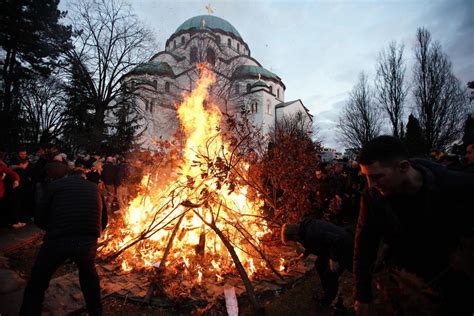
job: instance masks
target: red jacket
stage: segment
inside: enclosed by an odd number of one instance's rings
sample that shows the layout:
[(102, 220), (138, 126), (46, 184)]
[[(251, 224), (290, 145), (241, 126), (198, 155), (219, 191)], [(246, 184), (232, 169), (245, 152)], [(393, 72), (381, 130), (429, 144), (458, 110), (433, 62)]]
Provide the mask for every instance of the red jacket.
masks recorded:
[(2, 161), (0, 159), (0, 199), (3, 198), (4, 192), (4, 185), (3, 181), (4, 175), (5, 174), (9, 176), (14, 180), (12, 181), (20, 181), (20, 179), (17, 173), (15, 173), (12, 169), (8, 168), (6, 164)]

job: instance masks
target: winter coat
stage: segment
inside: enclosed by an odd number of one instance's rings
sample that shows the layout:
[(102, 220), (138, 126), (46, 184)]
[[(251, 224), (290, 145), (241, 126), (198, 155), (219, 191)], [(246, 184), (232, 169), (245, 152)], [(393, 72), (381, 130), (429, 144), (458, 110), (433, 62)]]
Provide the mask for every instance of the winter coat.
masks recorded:
[(17, 173), (16, 173), (11, 169), (2, 161), (0, 161), (0, 199), (3, 198), (5, 190), (4, 183), (4, 176), (7, 176), (11, 178), (13, 183), (15, 181), (20, 181), (20, 178)]
[(100, 193), (96, 184), (86, 180), (78, 175), (73, 175), (54, 181), (49, 185), (44, 197), (36, 208), (35, 217), (35, 224), (46, 231), (45, 239), (55, 239), (67, 237), (76, 237), (89, 236), (98, 238), (107, 224), (107, 211)]
[(410, 161), (411, 165), (423, 175), (423, 188), (415, 195), (405, 200), (416, 202), (403, 204), (404, 199), (396, 199), (383, 196), (375, 189), (365, 191), (362, 196), (360, 211), (356, 232), (354, 255), (354, 267), (355, 299), (361, 302), (368, 302), (372, 300), (371, 287), (371, 269), (376, 259), (379, 246), (382, 239), (389, 247), (389, 255), (387, 259), (389, 264), (416, 274), (429, 282), (438, 276), (448, 267), (450, 254), (456, 249), (460, 236), (473, 230), (473, 217), (474, 175), (452, 171), (443, 166), (427, 160), (415, 159)]
[(103, 165), (102, 176), (102, 181), (103, 181), (105, 185), (114, 185), (115, 183), (116, 178), (117, 174), (117, 168), (114, 164), (107, 162)]
[(308, 218), (301, 222), (299, 230), (299, 242), (305, 247), (306, 253), (316, 254), (319, 257), (326, 257), (338, 262), (341, 266), (350, 271), (352, 271), (352, 263), (354, 239), (353, 235), (342, 227), (333, 224), (326, 221), (313, 218)]

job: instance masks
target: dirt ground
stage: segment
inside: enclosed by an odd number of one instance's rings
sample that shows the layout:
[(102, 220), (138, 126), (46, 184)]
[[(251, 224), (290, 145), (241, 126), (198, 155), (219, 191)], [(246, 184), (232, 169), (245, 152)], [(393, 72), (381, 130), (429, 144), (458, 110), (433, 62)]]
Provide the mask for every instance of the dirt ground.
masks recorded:
[[(322, 306), (313, 297), (322, 294), (318, 274), (313, 270), (290, 287), (276, 293), (258, 293), (258, 299), (265, 309), (265, 315), (296, 315), (300, 316), (311, 315), (349, 315), (353, 314), (350, 308), (344, 313), (339, 313), (329, 306)], [(126, 297), (111, 295), (103, 299), (104, 315), (172, 315), (188, 315), (195, 314), (197, 309), (192, 306), (177, 306), (173, 308), (163, 308), (134, 301)], [(28, 245), (6, 254), (10, 263), (10, 267), (17, 271), (23, 279), (28, 279), (42, 240), (38, 239)], [(351, 275), (347, 271), (340, 278), (340, 293), (346, 307), (352, 306), (351, 283)], [(255, 312), (247, 298), (239, 298), (239, 315), (255, 315)], [(77, 269), (74, 263), (65, 262), (56, 272), (53, 277), (54, 278), (73, 272)], [(204, 313), (207, 315), (225, 315), (225, 303), (221, 300)], [(70, 314), (77, 316), (87, 315), (86, 310), (80, 310)]]

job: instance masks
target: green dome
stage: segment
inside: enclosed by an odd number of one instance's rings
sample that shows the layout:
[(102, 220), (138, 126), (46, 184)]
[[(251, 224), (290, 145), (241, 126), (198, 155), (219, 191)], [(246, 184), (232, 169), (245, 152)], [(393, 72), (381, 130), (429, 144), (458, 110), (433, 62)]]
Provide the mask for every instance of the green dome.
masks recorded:
[(223, 19), (215, 16), (209, 15), (202, 15), (196, 16), (191, 18), (187, 20), (179, 26), (175, 32), (183, 31), (195, 28), (197, 29), (201, 29), (203, 25), (203, 19), (205, 22), (205, 28), (213, 30), (220, 30), (229, 33), (231, 33), (238, 38), (242, 38), (236, 28), (231, 25), (230, 23)]
[(256, 81), (253, 85), (252, 83), (252, 87), (264, 87), (268, 88), (268, 86), (264, 81), (260, 80)]
[(141, 64), (135, 67), (130, 73), (130, 74), (134, 74), (141, 75), (139, 74), (161, 75), (174, 76), (174, 73), (171, 67), (168, 63), (164, 62), (153, 61), (149, 61), (149, 62)]
[(268, 70), (264, 68), (259, 66), (247, 65), (241, 65), (234, 71), (233, 76), (234, 78), (251, 77), (257, 77), (258, 79), (258, 75), (270, 79), (280, 80), (280, 78), (275, 74)]

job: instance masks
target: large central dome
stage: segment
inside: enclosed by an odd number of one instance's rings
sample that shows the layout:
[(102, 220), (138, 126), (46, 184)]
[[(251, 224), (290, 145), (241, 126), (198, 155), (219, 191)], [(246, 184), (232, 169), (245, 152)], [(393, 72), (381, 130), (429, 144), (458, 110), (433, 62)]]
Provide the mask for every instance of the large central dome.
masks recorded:
[[(175, 33), (182, 31), (189, 30), (194, 28), (198, 29), (202, 28), (204, 24), (206, 29), (219, 30), (229, 33), (232, 33), (236, 37), (242, 39), (242, 38), (237, 29), (224, 19), (215, 16), (209, 15), (202, 15), (196, 16), (191, 18), (187, 20), (178, 27)], [(203, 24), (203, 20), (206, 22)]]

